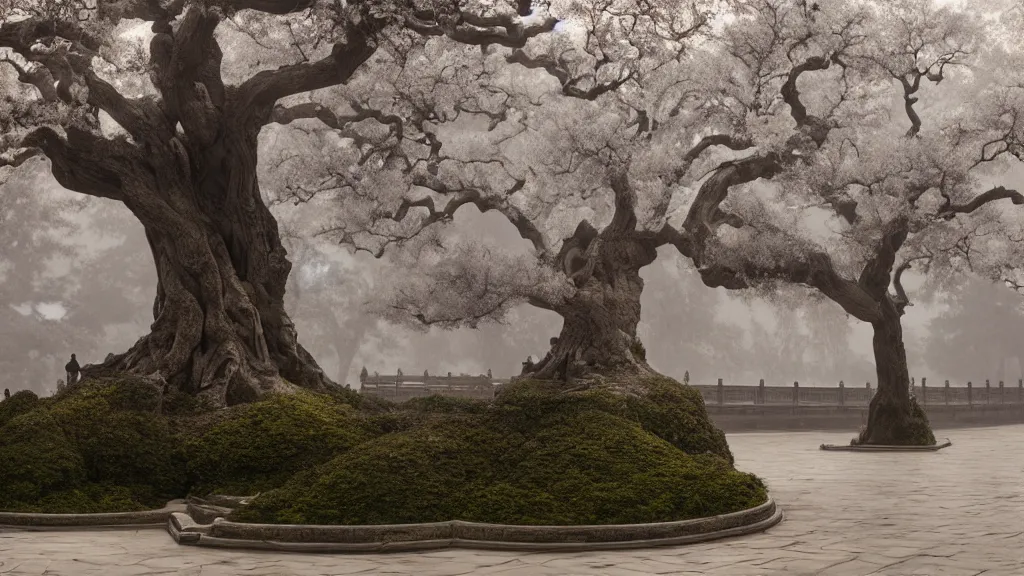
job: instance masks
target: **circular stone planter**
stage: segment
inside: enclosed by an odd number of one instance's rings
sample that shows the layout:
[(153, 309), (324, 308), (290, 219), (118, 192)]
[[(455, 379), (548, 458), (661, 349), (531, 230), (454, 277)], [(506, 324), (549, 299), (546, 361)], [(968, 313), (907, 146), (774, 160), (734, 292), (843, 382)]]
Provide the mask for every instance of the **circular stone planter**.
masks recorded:
[(821, 444), (820, 450), (833, 451), (866, 452), (933, 452), (952, 445), (947, 437), (944, 442), (929, 446), (863, 445), (839, 445)]
[(32, 531), (51, 530), (86, 529), (134, 529), (148, 527), (163, 527), (172, 514), (184, 512), (186, 508), (185, 500), (171, 500), (163, 509), (116, 513), (74, 514), (56, 514), (0, 512), (0, 527)]
[(487, 524), (459, 521), (418, 524), (319, 526), (234, 523), (218, 517), (209, 524), (200, 524), (184, 513), (173, 513), (167, 523), (168, 531), (178, 544), (226, 548), (305, 552), (342, 553), (370, 553), (429, 550), (453, 547), (477, 549), (522, 551), (587, 551), (638, 548), (687, 544), (764, 531), (782, 520), (782, 512), (770, 497), (766, 503), (750, 509), (729, 514), (683, 521), (643, 524), (574, 526), (526, 526)]

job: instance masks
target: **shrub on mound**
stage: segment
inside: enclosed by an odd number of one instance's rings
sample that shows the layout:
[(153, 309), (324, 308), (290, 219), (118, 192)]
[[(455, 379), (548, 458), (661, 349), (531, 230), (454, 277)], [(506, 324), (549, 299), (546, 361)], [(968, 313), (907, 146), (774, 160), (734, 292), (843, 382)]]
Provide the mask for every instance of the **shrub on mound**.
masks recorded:
[(46, 410), (35, 410), (15, 417), (0, 429), (0, 504), (0, 509), (13, 509), (28, 503), (36, 502), (49, 494), (79, 485), (86, 479), (83, 460), (69, 441), (54, 418)]
[[(159, 405), (160, 391), (142, 379), (104, 379), (84, 383), (56, 402), (49, 411), (83, 460), (87, 482), (100, 486), (119, 487), (128, 490), (137, 502), (148, 507), (163, 505), (169, 499), (182, 496), (186, 490), (185, 465), (180, 443), (174, 436), (166, 418), (154, 412)], [(115, 496), (112, 501), (119, 501), (121, 496)], [(75, 496), (67, 501), (74, 502)]]
[(31, 391), (25, 390), (14, 393), (10, 398), (0, 401), (0, 429), (17, 416), (24, 414), (38, 407), (40, 401), (37, 395)]
[(126, 377), (83, 381), (54, 397), (38, 401), (34, 410), (12, 420), (0, 430), (0, 487), (0, 509), (60, 513), (80, 513), (136, 510), (162, 506), (169, 499), (182, 496), (186, 492), (184, 469), (179, 442), (174, 437), (165, 418), (155, 413), (160, 401), (160, 388), (143, 379)]
[(723, 432), (712, 423), (699, 390), (662, 376), (640, 378), (625, 384), (604, 384), (577, 391), (560, 392), (561, 384), (556, 382), (525, 380), (514, 382), (503, 389), (494, 404), (510, 414), (517, 413), (527, 421), (542, 417), (559, 417), (592, 409), (608, 412), (638, 423), (645, 429), (691, 455), (710, 453), (723, 457), (732, 463), (733, 458)]
[(554, 394), (540, 384), (515, 390), (491, 408), (450, 413), (444, 418), (432, 418), (409, 430), (378, 437), (321, 466), (298, 474), (281, 488), (259, 496), (252, 504), (234, 513), (233, 520), (256, 522), (319, 524), (368, 524), (430, 522), (456, 519), (511, 524), (595, 524), (670, 521), (732, 512), (764, 503), (766, 490), (757, 477), (736, 471), (727, 458), (717, 454), (690, 454), (642, 427), (629, 413), (623, 400), (610, 393)]
[(126, 487), (113, 485), (84, 484), (80, 486), (48, 494), (40, 499), (29, 503), (19, 503), (3, 508), (7, 511), (58, 514), (68, 513), (81, 514), (140, 511), (154, 508), (154, 506), (140, 503), (134, 491)]
[(214, 423), (208, 430), (185, 441), (189, 476), (193, 483), (193, 491), (199, 494), (220, 493), (248, 495), (278, 487), (298, 471), (325, 462), (373, 436), (373, 426), (351, 406), (329, 396), (300, 391), (294, 394), (273, 396), (263, 401), (237, 407)]
[(55, 397), (53, 405), (57, 405), (72, 400), (87, 400), (102, 399), (111, 410), (124, 410), (148, 412), (158, 411), (161, 405), (162, 390), (160, 385), (141, 377), (128, 375), (113, 377), (106, 377), (84, 380), (66, 389)]

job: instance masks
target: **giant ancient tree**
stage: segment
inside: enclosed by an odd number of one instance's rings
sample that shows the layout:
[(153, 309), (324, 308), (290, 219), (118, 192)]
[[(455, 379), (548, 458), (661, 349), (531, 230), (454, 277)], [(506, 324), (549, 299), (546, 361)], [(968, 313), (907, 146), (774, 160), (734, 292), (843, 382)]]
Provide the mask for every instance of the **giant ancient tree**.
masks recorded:
[[(0, 46), (6, 91), (0, 109), (3, 164), (18, 167), (34, 157), (46, 158), (57, 181), (68, 190), (122, 202), (144, 226), (159, 276), (151, 331), (127, 351), (101, 364), (84, 367), (85, 376), (119, 372), (158, 376), (172, 386), (225, 403), (241, 402), (290, 384), (320, 389), (329, 381), (300, 343), (282, 302), (290, 266), (276, 224), (261, 195), (257, 174), (259, 134), (267, 124), (320, 115), (317, 107), (289, 104), (290, 97), (341, 85), (378, 54), (401, 51), (421, 38), (448, 37), (465, 44), (520, 46), (556, 25), (553, 18), (532, 13), (530, 5), (485, 7), (459, 3), (371, 2), (346, 3), (323, 0), (95, 0), (3, 0), (0, 4)], [(259, 49), (231, 31), (227, 23), (260, 24)], [(249, 53), (265, 54), (255, 62), (245, 60)]]

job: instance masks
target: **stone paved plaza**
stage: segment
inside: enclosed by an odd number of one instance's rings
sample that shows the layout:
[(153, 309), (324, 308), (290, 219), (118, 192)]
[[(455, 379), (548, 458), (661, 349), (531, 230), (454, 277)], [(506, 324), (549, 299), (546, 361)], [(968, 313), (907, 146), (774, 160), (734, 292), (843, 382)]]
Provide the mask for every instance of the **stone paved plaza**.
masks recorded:
[(852, 433), (774, 433), (729, 435), (739, 468), (762, 475), (787, 518), (766, 533), (692, 546), (606, 553), (530, 554), (459, 550), (385, 555), (293, 555), (178, 547), (163, 530), (70, 532), (0, 532), (0, 574), (32, 574), (125, 576), (158, 574), (219, 575), (289, 575), (410, 574), (428, 576), (472, 574), (514, 576), (597, 574), (610, 576), (652, 574), (747, 576), (765, 575), (878, 576), (1024, 576), (1024, 425), (948, 431), (954, 446), (936, 453), (906, 454), (825, 453), (818, 450), (819, 443), (845, 443)]

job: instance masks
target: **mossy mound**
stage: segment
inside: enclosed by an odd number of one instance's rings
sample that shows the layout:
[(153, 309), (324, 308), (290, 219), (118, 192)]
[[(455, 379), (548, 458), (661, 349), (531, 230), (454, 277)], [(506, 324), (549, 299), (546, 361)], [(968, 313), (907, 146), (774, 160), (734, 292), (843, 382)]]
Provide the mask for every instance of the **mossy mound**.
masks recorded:
[(252, 494), (278, 487), (298, 471), (327, 461), (372, 437), (377, 433), (373, 424), (351, 406), (334, 397), (301, 391), (290, 395), (276, 395), (260, 402), (236, 407), (224, 415), (207, 430), (186, 440), (188, 471), (195, 493)]
[(46, 410), (34, 410), (15, 417), (0, 429), (0, 509), (22, 509), (26, 504), (38, 502), (47, 495), (84, 484), (86, 476), (83, 459), (63, 432), (54, 418)]
[(57, 513), (136, 510), (162, 506), (167, 500), (183, 495), (186, 488), (182, 452), (165, 418), (155, 412), (160, 400), (160, 390), (146, 380), (130, 378), (108, 378), (83, 382), (55, 397), (39, 401), (33, 410), (14, 419), (0, 430), (0, 461), (16, 463), (0, 473), (0, 484), (21, 486), (0, 496), (0, 507), (9, 510), (27, 510)]
[(16, 417), (29, 412), (39, 406), (40, 400), (36, 394), (31, 391), (23, 390), (14, 394), (9, 398), (0, 402), (0, 428), (1, 428)]
[(765, 487), (757, 477), (734, 470), (724, 438), (707, 420), (702, 401), (685, 387), (666, 378), (633, 383), (630, 393), (608, 386), (568, 393), (553, 383), (523, 381), (506, 388), (494, 404), (439, 398), (418, 399), (402, 406), (412, 425), (407, 429), (372, 439), (323, 465), (300, 472), (279, 489), (265, 493), (232, 516), (239, 521), (316, 524), (369, 524), (430, 522), (456, 519), (509, 524), (599, 524), (671, 521), (726, 513), (753, 507), (766, 501)]
[(144, 378), (128, 375), (116, 377), (106, 377), (84, 380), (66, 389), (51, 399), (50, 405), (54, 406), (71, 401), (101, 399), (109, 409), (118, 411), (125, 410), (148, 412), (156, 412), (160, 410), (162, 401), (162, 390), (160, 385)]
[(713, 424), (707, 412), (702, 395), (698, 390), (662, 376), (634, 380), (624, 386), (618, 383), (598, 384), (581, 390), (564, 392), (559, 383), (527, 380), (514, 382), (503, 389), (494, 404), (527, 420), (549, 414), (556, 416), (590, 410), (599, 410), (614, 414), (639, 424), (646, 430), (691, 455), (710, 453), (723, 457), (732, 463), (733, 457), (726, 441), (724, 433)]

